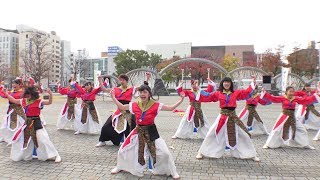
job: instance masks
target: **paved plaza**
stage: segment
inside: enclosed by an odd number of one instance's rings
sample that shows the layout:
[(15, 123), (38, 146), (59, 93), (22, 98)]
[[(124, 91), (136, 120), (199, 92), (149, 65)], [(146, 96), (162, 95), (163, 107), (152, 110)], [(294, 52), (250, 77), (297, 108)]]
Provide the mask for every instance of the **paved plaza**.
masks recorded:
[[(198, 139), (190, 140), (171, 139), (179, 124), (181, 118), (178, 114), (170, 112), (160, 112), (156, 122), (160, 134), (170, 148), (173, 155), (178, 172), (182, 179), (283, 179), (320, 179), (320, 142), (315, 142), (311, 140), (317, 131), (309, 131), (309, 139), (316, 150), (300, 149), (295, 148), (263, 149), (262, 148), (268, 136), (258, 136), (252, 138), (261, 162), (255, 162), (251, 160), (244, 160), (232, 158), (227, 151), (224, 157), (219, 159), (211, 159), (205, 158), (199, 161), (195, 157), (202, 141)], [(109, 143), (104, 147), (96, 148), (95, 145), (98, 141), (98, 135), (73, 135), (74, 131), (56, 130), (55, 124), (62, 106), (66, 98), (55, 94), (53, 104), (45, 107), (42, 113), (42, 117), (46, 120), (47, 124), (46, 128), (52, 141), (60, 154), (62, 159), (62, 163), (55, 163), (51, 161), (42, 162), (37, 160), (14, 162), (9, 158), (10, 152), (10, 147), (7, 147), (5, 143), (0, 143), (0, 179), (131, 179), (171, 179), (171, 177), (163, 176), (155, 176), (146, 170), (144, 178), (136, 177), (128, 173), (122, 172), (115, 175), (111, 175), (110, 171), (116, 164), (116, 159), (117, 151), (119, 147), (113, 146)], [(259, 106), (258, 110), (269, 131), (272, 127), (281, 110), (281, 106), (278, 104), (274, 104), (266, 107)], [(96, 106), (100, 115), (100, 120), (104, 123), (109, 115), (116, 109), (110, 98), (107, 98), (103, 101), (102, 97), (97, 97)], [(218, 103), (208, 103), (203, 105), (203, 109), (211, 124), (219, 112)], [(179, 99), (177, 96), (171, 96), (169, 97), (160, 97), (160, 101), (169, 105)], [(7, 101), (0, 99), (0, 115), (3, 116), (6, 110)], [(189, 102), (187, 97), (182, 105), (177, 109), (185, 109)], [(237, 112), (244, 106), (244, 102), (239, 102)]]

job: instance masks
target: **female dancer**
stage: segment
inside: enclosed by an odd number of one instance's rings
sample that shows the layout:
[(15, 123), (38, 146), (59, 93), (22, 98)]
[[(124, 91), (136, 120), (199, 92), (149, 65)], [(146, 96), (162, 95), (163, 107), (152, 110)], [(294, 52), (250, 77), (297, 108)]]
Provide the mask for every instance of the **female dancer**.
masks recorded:
[(62, 95), (67, 95), (67, 101), (63, 107), (60, 114), (59, 118), (57, 122), (57, 128), (60, 129), (74, 129), (75, 110), (75, 106), (77, 103), (77, 97), (80, 97), (80, 95), (71, 85), (71, 84), (73, 81), (72, 77), (69, 81), (69, 87), (61, 87), (60, 82), (56, 83), (58, 84), (58, 92)]
[[(126, 138), (129, 134), (135, 127), (136, 126), (135, 121), (133, 115), (131, 115), (129, 111), (121, 110), (118, 108), (107, 120), (105, 124), (103, 126), (101, 130), (101, 134), (99, 138), (99, 142), (96, 146), (96, 147), (100, 147), (106, 145), (105, 141), (109, 141), (110, 140), (114, 145), (119, 146), (120, 142)], [(119, 101), (123, 104), (129, 104), (132, 99), (132, 98), (136, 92), (136, 88), (132, 86), (130, 88), (128, 85), (129, 77), (126, 75), (122, 74), (119, 76), (120, 86), (121, 87), (114, 87), (113, 90), (118, 101)], [(101, 89), (105, 92), (109, 93), (113, 89), (109, 88), (104, 88), (102, 85)], [(147, 74), (147, 82), (150, 77), (150, 74)], [(100, 83), (102, 83), (102, 78), (100, 78)]]
[[(294, 96), (294, 89), (292, 86), (286, 87), (285, 96), (274, 96), (267, 93), (263, 90), (263, 98), (270, 101), (274, 103), (282, 103), (283, 110), (276, 122), (268, 138), (266, 143), (262, 148), (276, 148), (286, 146), (307, 148), (313, 149), (315, 148), (309, 145), (309, 140), (307, 131), (300, 121), (297, 121), (295, 117), (295, 109), (298, 104), (307, 105), (312, 103), (319, 102), (320, 98), (316, 93), (311, 96), (303, 98)], [(291, 131), (289, 130), (291, 126)]]
[[(0, 134), (3, 139), (2, 140), (8, 143), (12, 141), (11, 140), (13, 135), (17, 130), (24, 122), (26, 118), (24, 111), (21, 105), (18, 105), (13, 103), (9, 101), (9, 103), (7, 113), (5, 116), (0, 130)], [(17, 79), (13, 80), (12, 85), (13, 90), (9, 92), (10, 95), (16, 99), (21, 99), (23, 94), (23, 84), (21, 79)], [(7, 97), (1, 90), (0, 95), (0, 96), (4, 98), (8, 98)]]
[(255, 77), (249, 87), (245, 90), (234, 90), (232, 81), (230, 77), (225, 77), (220, 83), (219, 87), (217, 91), (212, 93), (206, 93), (202, 90), (199, 101), (202, 102), (215, 102), (219, 101), (221, 110), (221, 112), (214, 123), (211, 127), (202, 144), (196, 157), (197, 159), (201, 159), (204, 156), (216, 158), (220, 158), (223, 154), (226, 147), (229, 149), (232, 156), (237, 158), (246, 159), (252, 158), (255, 161), (260, 161), (256, 155), (256, 151), (251, 140), (251, 136), (247, 129), (243, 123), (236, 114), (235, 110), (237, 105), (236, 102), (238, 100), (243, 100), (248, 98), (253, 91), (255, 87)]
[(131, 102), (125, 105), (118, 101), (116, 97), (115, 91), (110, 92), (112, 99), (116, 104), (120, 110), (130, 110), (130, 112), (136, 116), (136, 122), (137, 126), (131, 132), (119, 149), (117, 160), (117, 166), (112, 171), (113, 174), (117, 173), (122, 170), (137, 176), (143, 176), (143, 171), (147, 166), (145, 157), (149, 157), (150, 164), (152, 166), (152, 174), (161, 174), (172, 175), (173, 178), (179, 178), (173, 159), (163, 139), (159, 135), (154, 121), (160, 110), (171, 111), (183, 102), (184, 94), (182, 93), (181, 98), (178, 102), (171, 106), (167, 106), (154, 100), (153, 99), (151, 89), (148, 85), (141, 85), (139, 89), (140, 99), (138, 102)]
[[(190, 104), (181, 120), (180, 124), (174, 136), (172, 136), (173, 139), (180, 138), (192, 138), (195, 134), (196, 131), (199, 134), (201, 139), (204, 139), (210, 127), (206, 117), (203, 113), (201, 107), (201, 102), (198, 101), (200, 96), (200, 90), (198, 84), (198, 80), (191, 80), (191, 85), (192, 89), (190, 90), (183, 90), (182, 86), (183, 82), (179, 87), (176, 88), (179, 94), (183, 92), (185, 95), (189, 97)], [(212, 80), (208, 80), (209, 84), (208, 85), (207, 92), (212, 92), (215, 88), (215, 84)]]
[(10, 102), (15, 104), (20, 105), (25, 109), (26, 120), (24, 124), (17, 130), (13, 137), (12, 142), (11, 154), (10, 156), (13, 161), (27, 160), (31, 160), (34, 148), (35, 147), (37, 152), (37, 156), (39, 160), (44, 160), (55, 158), (55, 162), (61, 162), (61, 158), (58, 153), (53, 144), (50, 140), (47, 132), (43, 126), (40, 119), (40, 112), (44, 105), (48, 105), (52, 104), (52, 92), (48, 89), (49, 96), (49, 100), (43, 100), (39, 98), (39, 94), (38, 90), (34, 87), (28, 87), (24, 89), (23, 99), (16, 99), (10, 95), (7, 91), (3, 91)]
[[(301, 105), (300, 104), (298, 113), (299, 112), (302, 111), (299, 114), (301, 118), (301, 121), (303, 124), (307, 129), (318, 130), (320, 129), (320, 119), (319, 121), (320, 113), (314, 108), (316, 107), (312, 104), (309, 104), (305, 106)], [(315, 90), (311, 90), (311, 85), (308, 83), (306, 83), (301, 91), (295, 91), (294, 95), (296, 96), (303, 97), (307, 97), (312, 95), (316, 92)], [(299, 119), (299, 116), (298, 117)]]
[[(253, 92), (250, 97), (246, 100), (246, 105), (241, 111), (239, 115), (240, 120), (244, 122), (246, 121), (247, 127), (248, 127), (248, 131), (253, 135), (267, 134), (268, 136), (268, 133), (265, 126), (264, 126), (263, 122), (260, 117), (256, 110), (256, 108), (259, 102), (262, 106), (263, 105), (271, 104), (267, 102), (269, 101), (264, 100), (261, 98), (259, 93), (258, 92), (258, 86), (256, 86)], [(254, 122), (254, 118), (256, 121), (258, 122)]]
[(95, 107), (94, 103), (96, 95), (97, 94), (101, 91), (101, 87), (95, 88), (95, 90), (92, 86), (91, 82), (87, 82), (84, 84), (84, 88), (78, 85), (78, 83), (73, 82), (72, 85), (81, 96), (82, 102), (82, 104), (76, 104), (75, 107), (75, 126), (76, 132), (73, 134), (77, 135), (81, 133), (85, 133), (92, 134), (99, 133), (101, 126), (100, 126), (98, 113)]

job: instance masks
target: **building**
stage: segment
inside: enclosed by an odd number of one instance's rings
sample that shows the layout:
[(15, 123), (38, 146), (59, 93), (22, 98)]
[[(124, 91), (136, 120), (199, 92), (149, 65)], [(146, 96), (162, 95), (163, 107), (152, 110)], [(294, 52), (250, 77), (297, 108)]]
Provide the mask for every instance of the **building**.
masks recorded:
[(108, 75), (112, 75), (116, 73), (116, 68), (115, 68), (116, 66), (113, 60), (118, 54), (119, 53), (123, 51), (119, 46), (109, 46), (108, 49), (107, 54), (108, 54), (107, 73)]
[(160, 44), (148, 45), (146, 46), (146, 50), (149, 54), (153, 53), (156, 54), (161, 55), (163, 59), (169, 59), (173, 57), (174, 56), (186, 57), (190, 57), (191, 55), (192, 47), (192, 43), (188, 42), (188, 43), (170, 44)]
[(211, 54), (213, 60), (218, 63), (221, 63), (224, 57), (225, 56), (229, 55), (230, 56), (236, 57), (240, 59), (240, 63), (242, 66), (245, 59), (243, 59), (249, 55), (247, 54), (254, 53), (254, 45), (227, 45), (225, 46), (192, 46), (191, 53), (192, 54), (197, 54), (197, 51), (209, 51), (213, 54)]
[(61, 72), (60, 76), (61, 78), (60, 80), (63, 85), (65, 86), (69, 83), (67, 83), (71, 76), (74, 72), (73, 73), (74, 66), (73, 68), (74, 63), (73, 62), (74, 60), (73, 55), (71, 52), (71, 44), (69, 41), (63, 40), (61, 42)]
[(19, 33), (19, 46), (20, 52), (25, 53), (25, 55), (20, 56), (20, 63), (22, 64), (21, 73), (25, 74), (23, 66), (23, 59), (29, 58), (32, 60), (33, 53), (27, 54), (25, 52), (35, 52), (36, 48), (35, 39), (40, 38), (45, 39), (45, 42), (42, 43), (45, 44), (43, 51), (43, 55), (47, 56), (40, 59), (49, 59), (51, 66), (46, 78), (41, 79), (41, 83), (42, 83), (44, 87), (52, 87), (57, 86), (57, 82), (61, 79), (61, 52), (60, 37), (53, 30), (49, 33), (30, 27), (23, 25), (17, 25), (17, 29)]
[[(86, 60), (90, 62), (89, 64), (90, 68), (89, 73), (89, 78), (86, 79), (89, 80), (93, 80), (94, 74), (94, 70), (102, 71), (101, 72), (101, 74), (106, 74), (108, 71), (108, 65), (109, 61), (108, 58), (104, 57), (100, 57), (102, 58), (96, 58), (88, 59)], [(95, 70), (95, 65), (98, 68), (96, 69)]]
[(19, 58), (19, 32), (16, 30), (12, 30), (4, 29), (0, 28), (0, 66), (6, 66), (9, 70), (10, 68), (10, 74), (14, 76), (18, 76)]

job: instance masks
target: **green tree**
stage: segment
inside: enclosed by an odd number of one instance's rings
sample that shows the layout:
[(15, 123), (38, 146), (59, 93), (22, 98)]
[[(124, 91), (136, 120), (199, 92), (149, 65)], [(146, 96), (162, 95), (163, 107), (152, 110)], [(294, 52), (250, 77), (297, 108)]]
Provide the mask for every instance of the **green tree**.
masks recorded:
[(128, 72), (135, 69), (143, 67), (148, 67), (152, 69), (154, 68), (156, 64), (160, 63), (162, 60), (161, 56), (152, 53), (150, 54), (143, 50), (131, 50), (127, 50), (119, 53), (114, 59), (114, 63), (116, 64), (116, 68), (117, 74), (127, 73)]
[(222, 64), (223, 67), (229, 72), (237, 68), (240, 64), (240, 59), (236, 57), (233, 57), (229, 55), (225, 55), (227, 56), (224, 56)]

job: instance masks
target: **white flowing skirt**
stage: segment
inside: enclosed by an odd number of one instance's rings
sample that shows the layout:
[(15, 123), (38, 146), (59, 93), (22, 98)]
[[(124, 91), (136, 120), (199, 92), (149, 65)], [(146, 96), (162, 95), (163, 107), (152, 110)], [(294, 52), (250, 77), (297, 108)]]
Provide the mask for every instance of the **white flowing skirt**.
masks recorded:
[[(146, 164), (142, 166), (138, 161), (138, 152), (139, 144), (137, 131), (133, 130), (121, 146), (118, 152), (117, 161), (117, 169), (121, 170), (126, 171), (136, 176), (142, 177), (144, 171), (147, 167), (149, 163), (148, 162), (149, 157), (152, 159), (150, 154), (147, 148), (147, 144), (145, 147), (145, 151), (144, 155)], [(156, 152), (156, 162), (151, 170), (153, 174), (162, 175), (172, 175), (173, 177), (178, 175), (174, 161), (172, 156), (164, 140), (161, 137), (155, 140)]]
[[(43, 160), (44, 161), (48, 159), (52, 159), (58, 156), (60, 156), (59, 155), (52, 142), (51, 142), (47, 132), (44, 127), (43, 128), (36, 131), (36, 133), (38, 144), (39, 147), (36, 149), (37, 155), (39, 160)], [(33, 159), (32, 158), (33, 151), (35, 147), (33, 140), (30, 138), (27, 148), (23, 149), (24, 139), (24, 135), (22, 134), (20, 138), (14, 143), (12, 145), (10, 157), (13, 161), (29, 160)]]
[[(69, 106), (68, 108), (67, 103), (64, 103), (66, 104), (62, 107), (61, 112), (58, 118), (57, 125), (56, 125), (58, 129), (73, 130), (76, 128), (74, 126), (75, 122), (73, 118), (72, 119), (68, 119), (68, 112)], [(66, 105), (66, 109), (64, 114), (63, 114), (65, 107)]]
[[(253, 121), (251, 127), (248, 127), (248, 130), (252, 136), (257, 135), (268, 134), (268, 133), (264, 124), (258, 121), (254, 118), (253, 117)], [(243, 108), (240, 113), (239, 116), (240, 120), (245, 124), (246, 127), (247, 125), (247, 124), (249, 112), (246, 108)]]
[(210, 125), (208, 122), (207, 118), (203, 112), (204, 127), (199, 126), (196, 130), (198, 132), (194, 132), (195, 126), (193, 116), (189, 122), (188, 119), (188, 118), (191, 106), (189, 105), (184, 115), (181, 120), (180, 124), (175, 134), (176, 137), (184, 139), (189, 138), (193, 138), (198, 134), (201, 139), (204, 139), (209, 130), (210, 126)]
[[(296, 129), (295, 138), (293, 141), (291, 133), (292, 133), (291, 127), (289, 130), (289, 138), (288, 140), (284, 140), (282, 136), (283, 136), (283, 129), (284, 125), (288, 118), (288, 116), (282, 113), (281, 113), (267, 139), (265, 146), (266, 146), (270, 148), (276, 148), (288, 146), (293, 147), (298, 147), (302, 148), (305, 147), (309, 145), (309, 140), (307, 131), (300, 121), (296, 120)], [(277, 127), (275, 127), (279, 120), (279, 123), (283, 117), (285, 120)]]
[(201, 146), (198, 152), (207, 157), (218, 158), (220, 158), (224, 153), (227, 146), (228, 148), (229, 146), (231, 155), (236, 158), (247, 159), (256, 157), (257, 154), (249, 135), (236, 124), (235, 123), (236, 135), (236, 144), (234, 147), (230, 147), (228, 140), (227, 127), (227, 121), (224, 123), (220, 130), (218, 134), (216, 134), (216, 131), (221, 117), (221, 113), (217, 118), (213, 125), (212, 125)]
[[(75, 124), (75, 130), (81, 132), (81, 133), (94, 134), (99, 134), (101, 129), (101, 127), (100, 123), (96, 123), (92, 118), (91, 114), (90, 113), (88, 108), (87, 117), (86, 123), (83, 124), (81, 121), (82, 113), (82, 109), (81, 104), (76, 104), (75, 107), (75, 121), (74, 126)], [(98, 114), (98, 111), (97, 112)], [(98, 116), (99, 118), (99, 115)]]
[(9, 113), (4, 116), (0, 130), (0, 137), (7, 143), (11, 142), (12, 139), (14, 134), (18, 129), (25, 121), (21, 116), (17, 115), (17, 124), (16, 128), (12, 129), (10, 127), (11, 118), (11, 114), (12, 114), (14, 110), (11, 110)]

